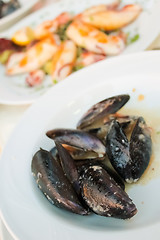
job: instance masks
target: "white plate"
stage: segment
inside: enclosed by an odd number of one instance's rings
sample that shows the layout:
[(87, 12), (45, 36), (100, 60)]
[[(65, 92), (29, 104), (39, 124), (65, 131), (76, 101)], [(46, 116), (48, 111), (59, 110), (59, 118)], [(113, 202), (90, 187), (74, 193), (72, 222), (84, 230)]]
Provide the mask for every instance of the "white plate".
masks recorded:
[[(159, 33), (160, 29), (159, 23), (157, 24), (160, 19), (159, 8), (160, 10), (160, 1), (156, 0), (146, 0), (148, 1), (140, 0), (123, 0), (121, 5), (137, 2), (141, 4), (143, 8), (143, 11), (138, 19), (132, 24), (127, 27), (125, 31), (130, 33), (130, 36), (134, 36), (136, 34), (140, 34), (140, 39), (127, 47), (123, 54), (145, 50), (149, 46)], [(12, 77), (5, 76), (5, 72), (3, 66), (0, 66), (0, 72), (1, 76), (0, 83), (0, 103), (7, 104), (24, 104), (31, 103), (34, 101), (47, 90), (51, 85), (50, 81), (45, 81), (43, 85), (39, 87), (33, 88), (26, 87), (25, 82), (25, 77), (24, 75)], [(60, 13), (64, 11), (70, 11), (76, 13), (80, 12), (87, 8), (87, 7), (99, 4), (99, 0), (83, 0), (79, 1), (71, 0), (62, 0), (39, 11), (33, 14), (26, 18), (18, 24), (13, 27), (7, 32), (3, 35), (7, 37), (11, 37), (14, 32), (22, 27), (29, 25), (33, 27), (38, 24), (47, 19), (52, 19)], [(112, 2), (112, 0), (101, 0), (101, 3), (105, 3)]]
[[(0, 202), (1, 216), (9, 231), (16, 240), (33, 240), (37, 239), (42, 240), (63, 240), (64, 238), (68, 240), (96, 239), (107, 240), (105, 239), (118, 240), (128, 239), (132, 240), (139, 239), (151, 240), (149, 239), (159, 240), (160, 216), (160, 192), (158, 191), (160, 184), (160, 151), (159, 147), (160, 141), (160, 128), (159, 124), (160, 120), (160, 99), (159, 88), (160, 70), (159, 66), (160, 56), (160, 51), (147, 52), (122, 56), (103, 61), (87, 68), (71, 76), (51, 89), (35, 103), (29, 109), (13, 133), (4, 150), (2, 156), (0, 163)], [(31, 162), (33, 154), (41, 147), (50, 150), (54, 142), (45, 136), (45, 132), (50, 129), (58, 127), (74, 128), (79, 119), (86, 110), (95, 103), (107, 97), (124, 93), (130, 94), (131, 99), (124, 108), (129, 113), (141, 115), (147, 120), (148, 125), (153, 128), (153, 153), (154, 157), (148, 170), (144, 175), (140, 182), (127, 189), (128, 194), (132, 198), (138, 209), (138, 213), (130, 220), (120, 220), (112, 218), (107, 218), (94, 215), (85, 217), (72, 214), (57, 208), (50, 204), (37, 187), (31, 173)], [(142, 101), (137, 100), (139, 96), (144, 97)]]
[(30, 1), (26, 0), (19, 0), (19, 2), (21, 6), (21, 7), (12, 13), (1, 19), (0, 20), (0, 31), (4, 30), (6, 28), (11, 25), (13, 25), (14, 21), (18, 20), (19, 19), (25, 15), (39, 0), (34, 0)]

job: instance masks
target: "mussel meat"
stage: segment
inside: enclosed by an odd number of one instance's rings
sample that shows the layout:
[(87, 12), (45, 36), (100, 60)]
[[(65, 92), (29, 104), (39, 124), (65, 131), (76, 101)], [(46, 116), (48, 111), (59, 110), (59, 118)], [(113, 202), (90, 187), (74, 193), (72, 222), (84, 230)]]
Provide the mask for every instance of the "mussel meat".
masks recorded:
[(102, 142), (96, 137), (86, 132), (80, 130), (68, 129), (54, 129), (47, 132), (46, 135), (50, 138), (62, 144), (70, 153), (74, 159), (78, 159), (95, 158), (103, 159), (106, 153), (106, 149)]

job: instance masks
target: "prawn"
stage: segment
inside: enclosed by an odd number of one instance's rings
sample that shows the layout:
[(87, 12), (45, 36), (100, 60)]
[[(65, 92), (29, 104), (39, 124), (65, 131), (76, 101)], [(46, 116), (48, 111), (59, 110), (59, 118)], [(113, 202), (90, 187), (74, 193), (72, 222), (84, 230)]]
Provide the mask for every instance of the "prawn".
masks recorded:
[(85, 52), (82, 52), (76, 62), (76, 65), (75, 66), (85, 67), (97, 62), (102, 60), (106, 59), (106, 56), (101, 54), (96, 54), (92, 52), (87, 51), (83, 51)]
[(95, 27), (106, 30), (107, 31), (111, 31), (119, 29), (131, 23), (138, 17), (142, 10), (141, 6), (138, 4), (132, 4), (124, 6), (122, 9), (110, 9), (94, 12), (95, 11), (91, 12), (90, 10), (90, 14), (86, 14), (85, 12), (80, 15), (80, 19), (85, 23), (87, 23)]
[(40, 41), (30, 48), (25, 52), (17, 53), (12, 54), (10, 57), (6, 66), (6, 74), (9, 75), (22, 74), (20, 73), (30, 72), (40, 68), (44, 65), (45, 62), (51, 59), (57, 50), (58, 48), (58, 46), (56, 42), (56, 38), (53, 37), (55, 36), (48, 36), (48, 37)]
[(52, 61), (52, 65), (51, 74), (53, 81), (53, 83), (56, 83), (61, 80), (68, 76), (72, 71), (73, 66), (76, 59), (77, 50), (76, 46), (74, 42), (70, 40), (66, 40), (60, 45), (58, 50), (54, 56)]
[(67, 37), (73, 41), (79, 46), (84, 48), (92, 52), (105, 55), (116, 55), (120, 53), (125, 47), (125, 42), (123, 37), (114, 35), (108, 35), (92, 26), (88, 24), (82, 22), (78, 20), (76, 20), (70, 24), (66, 31)]
[(35, 39), (39, 40), (40, 39), (44, 38), (45, 37), (49, 34), (51, 33), (55, 33), (60, 26), (64, 24), (65, 24), (71, 20), (73, 19), (72, 14), (71, 14), (67, 12), (63, 12), (54, 19), (53, 20), (49, 20), (45, 21), (39, 25), (34, 29), (34, 33)]
[(117, 8), (119, 5), (121, 1), (120, 0), (116, 0), (112, 3), (108, 4), (102, 4), (94, 6), (91, 7), (87, 9), (78, 15), (78, 17), (85, 16), (91, 16), (89, 15), (94, 14), (100, 12), (104, 12), (102, 11), (117, 9)]

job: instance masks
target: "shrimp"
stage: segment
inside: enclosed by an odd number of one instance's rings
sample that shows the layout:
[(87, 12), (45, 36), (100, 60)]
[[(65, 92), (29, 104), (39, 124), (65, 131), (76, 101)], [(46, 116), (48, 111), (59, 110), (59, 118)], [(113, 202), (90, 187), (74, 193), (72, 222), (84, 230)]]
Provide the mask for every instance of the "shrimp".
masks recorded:
[(119, 36), (115, 36), (107, 35), (94, 27), (90, 25), (77, 20), (70, 24), (66, 31), (68, 38), (75, 42), (77, 45), (86, 49), (89, 51), (100, 54), (107, 55), (116, 55), (120, 53), (125, 47), (125, 43), (123, 37)]
[(35, 39), (39, 39), (38, 40), (43, 38), (47, 36), (47, 35), (51, 33), (55, 33), (60, 26), (67, 23), (68, 22), (73, 18), (71, 14), (67, 12), (64, 12), (62, 13), (55, 18), (56, 19), (46, 21), (36, 27), (34, 31)]
[(86, 51), (85, 51), (81, 53), (79, 58), (78, 58), (76, 62), (76, 66), (85, 67), (92, 64), (102, 60), (106, 59), (106, 56), (101, 54), (96, 54), (92, 52)]
[(108, 4), (102, 4), (91, 7), (87, 9), (81, 14), (79, 16), (83, 15), (84, 16), (90, 16), (92, 14), (99, 13), (97, 12), (102, 12), (107, 10), (116, 9), (119, 5), (121, 1), (120, 0), (116, 0), (112, 3)]
[(6, 74), (9, 75), (22, 74), (20, 73), (30, 72), (40, 68), (44, 65), (45, 62), (51, 59), (57, 50), (58, 48), (58, 46), (54, 37), (55, 36), (50, 36), (45, 39), (37, 43), (25, 52), (17, 53), (11, 55), (6, 66)]
[(41, 82), (43, 82), (45, 78), (45, 74), (44, 71), (43, 71), (39, 69), (31, 72), (30, 72), (26, 78), (26, 84), (31, 87), (34, 87), (39, 85), (43, 83)]
[(53, 83), (55, 83), (63, 79), (69, 75), (72, 71), (73, 66), (76, 58), (77, 50), (76, 46), (73, 41), (69, 40), (66, 40), (66, 41), (62, 43), (53, 58), (52, 65), (51, 75), (53, 80)]
[(138, 17), (142, 10), (141, 6), (137, 4), (131, 4), (123, 7), (121, 10), (117, 9), (109, 9), (101, 11), (90, 13), (92, 14), (81, 14), (80, 19), (85, 23), (91, 24), (92, 26), (103, 29), (109, 31), (116, 30), (121, 28), (129, 24), (135, 20)]

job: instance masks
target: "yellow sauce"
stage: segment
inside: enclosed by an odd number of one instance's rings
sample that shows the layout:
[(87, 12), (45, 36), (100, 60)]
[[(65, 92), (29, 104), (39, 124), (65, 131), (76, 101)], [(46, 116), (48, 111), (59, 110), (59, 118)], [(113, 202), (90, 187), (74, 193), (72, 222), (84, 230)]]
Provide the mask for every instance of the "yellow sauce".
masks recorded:
[(144, 99), (144, 95), (142, 94), (141, 93), (138, 97), (138, 101), (143, 101)]

